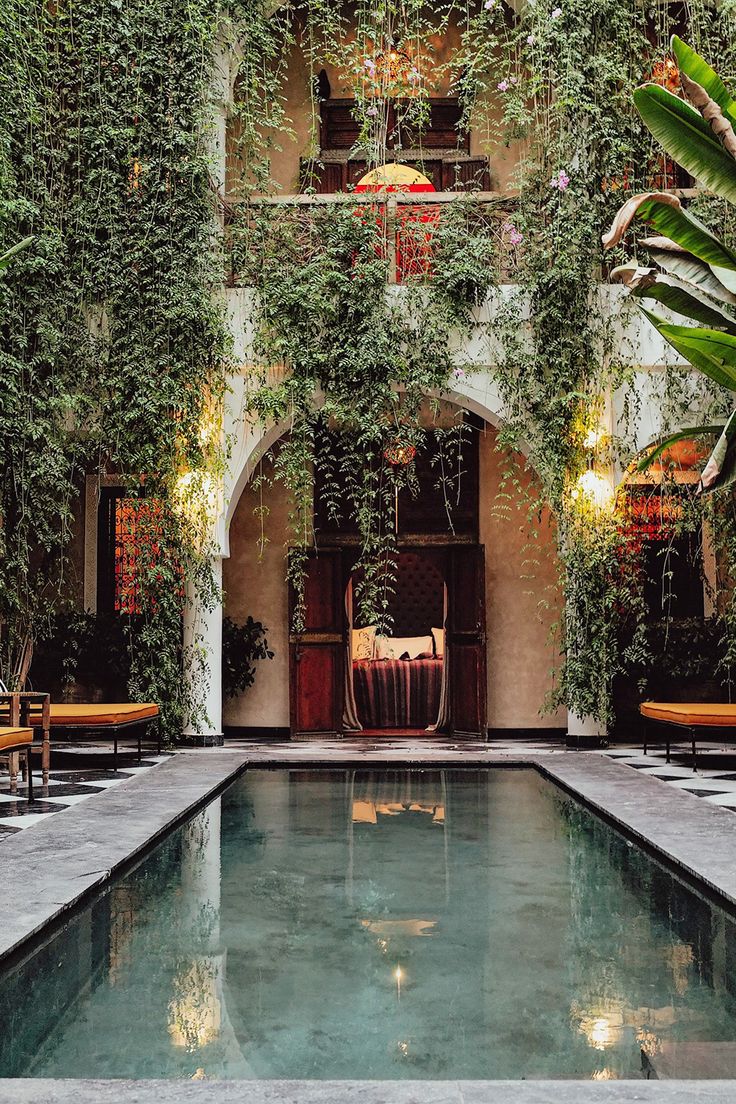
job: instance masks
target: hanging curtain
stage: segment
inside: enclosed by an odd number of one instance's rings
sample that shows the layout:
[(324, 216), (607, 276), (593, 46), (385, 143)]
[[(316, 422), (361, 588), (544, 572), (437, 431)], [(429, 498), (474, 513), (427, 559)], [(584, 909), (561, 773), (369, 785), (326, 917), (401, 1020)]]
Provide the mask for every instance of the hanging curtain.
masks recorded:
[(347, 626), (346, 642), (345, 671), (345, 681), (343, 727), (347, 731), (362, 731), (363, 727), (358, 717), (354, 689), (352, 651), (353, 608), (353, 586), (351, 577), (345, 593), (345, 606)]
[(445, 636), (440, 697), (438, 714), (436, 722), (428, 726), (427, 732), (434, 732), (450, 724), (449, 666), (449, 651), (447, 643), (448, 595), (446, 582), (443, 586), (443, 628)]

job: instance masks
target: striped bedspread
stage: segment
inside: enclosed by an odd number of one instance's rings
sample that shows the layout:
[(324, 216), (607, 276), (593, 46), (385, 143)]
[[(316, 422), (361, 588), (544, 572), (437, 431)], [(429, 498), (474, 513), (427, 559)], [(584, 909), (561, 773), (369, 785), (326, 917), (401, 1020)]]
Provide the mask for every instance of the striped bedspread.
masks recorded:
[(436, 722), (439, 708), (443, 664), (441, 659), (418, 659), (411, 661), (395, 660), (353, 661), (354, 689), (358, 715), (364, 727), (377, 728), (424, 728)]

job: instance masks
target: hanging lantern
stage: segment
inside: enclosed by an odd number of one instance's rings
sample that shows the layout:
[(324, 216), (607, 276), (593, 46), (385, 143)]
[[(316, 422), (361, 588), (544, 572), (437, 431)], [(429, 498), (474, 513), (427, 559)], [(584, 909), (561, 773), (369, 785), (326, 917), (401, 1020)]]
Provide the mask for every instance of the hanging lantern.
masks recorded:
[(389, 89), (399, 86), (411, 85), (417, 81), (419, 75), (409, 55), (398, 47), (392, 40), (385, 50), (376, 55), (374, 63), (375, 80), (385, 89)]
[(677, 94), (679, 90), (680, 80), (680, 76), (678, 66), (672, 58), (667, 57), (662, 60), (656, 62), (652, 69), (651, 76), (651, 81), (662, 86), (673, 94)]
[(393, 466), (405, 466), (412, 462), (416, 455), (416, 448), (411, 444), (396, 439), (390, 442), (386, 447), (383, 454), (385, 459)]

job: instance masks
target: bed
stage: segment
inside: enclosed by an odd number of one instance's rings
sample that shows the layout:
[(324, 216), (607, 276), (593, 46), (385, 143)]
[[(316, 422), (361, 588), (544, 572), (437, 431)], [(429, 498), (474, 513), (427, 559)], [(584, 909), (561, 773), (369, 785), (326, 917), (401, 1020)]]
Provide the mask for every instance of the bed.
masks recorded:
[(355, 699), (358, 713), (364, 728), (424, 728), (436, 723), (439, 711), (443, 663), (442, 658), (419, 658), (412, 660), (377, 659), (353, 661), (353, 676)]

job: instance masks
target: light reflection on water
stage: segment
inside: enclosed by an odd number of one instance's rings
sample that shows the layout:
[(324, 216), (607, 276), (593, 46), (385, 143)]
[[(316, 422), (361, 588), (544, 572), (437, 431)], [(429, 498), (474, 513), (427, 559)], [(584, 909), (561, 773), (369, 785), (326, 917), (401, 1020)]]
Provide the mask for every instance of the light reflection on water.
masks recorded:
[(0, 1074), (71, 1077), (322, 1078), (584, 1078), (600, 1080), (649, 1076), (736, 1077), (736, 1010), (733, 969), (736, 933), (732, 919), (693, 894), (640, 851), (531, 770), (459, 771), (316, 772), (251, 771), (70, 923), (55, 939), (0, 984)]

